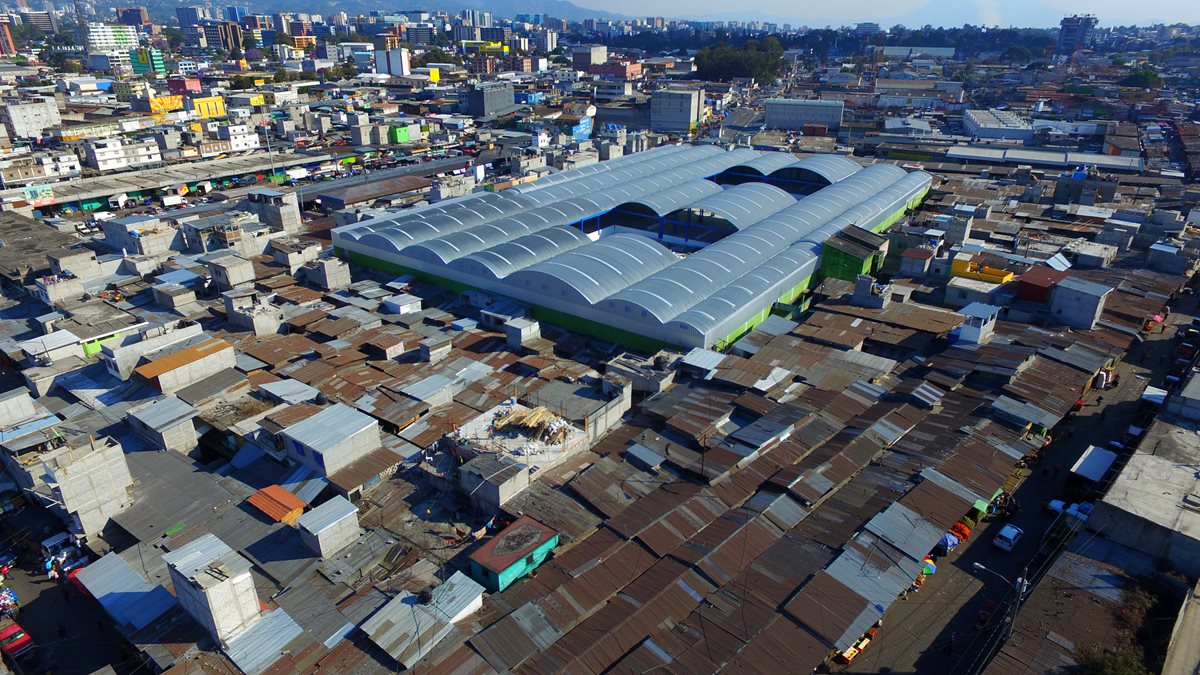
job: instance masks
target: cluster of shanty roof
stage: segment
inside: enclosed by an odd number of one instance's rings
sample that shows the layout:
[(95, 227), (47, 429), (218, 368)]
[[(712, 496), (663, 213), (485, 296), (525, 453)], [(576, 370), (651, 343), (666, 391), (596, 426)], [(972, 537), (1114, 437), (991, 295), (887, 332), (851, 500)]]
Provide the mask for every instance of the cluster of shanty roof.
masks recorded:
[[(578, 536), (534, 577), (486, 599), (479, 630), (457, 654), (478, 654), (495, 670), (522, 672), (678, 669), (693, 672), (807, 672), (862, 636), (921, 572), (925, 557), (959, 518), (1018, 483), (1018, 461), (1041, 446), (1043, 437), (1028, 432), (1032, 425), (1054, 425), (1066, 415), (1097, 374), (1135, 340), (1117, 326), (1066, 335), (1001, 321), (992, 341), (976, 349), (950, 347), (917, 364), (827, 346), (794, 329), (771, 337), (750, 357), (688, 355), (681, 366), (697, 375), (645, 403), (640, 421), (620, 427), (594, 449), (600, 458), (568, 482), (561, 492), (605, 518), (594, 531)], [(868, 332), (904, 329), (926, 335), (920, 346), (945, 336), (956, 325), (931, 308), (910, 304), (904, 311), (857, 308), (854, 322)], [(847, 317), (837, 300), (816, 308), (817, 318)], [(762, 374), (781, 367), (788, 376), (759, 390)], [(874, 346), (893, 353), (909, 339), (883, 340)], [(1172, 281), (1161, 279), (1155, 290), (1166, 290)]]
[[(670, 344), (706, 347), (728, 336), (740, 325), (811, 276), (819, 264), (820, 243), (848, 225), (872, 229), (907, 208), (931, 187), (931, 176), (922, 172), (907, 173), (894, 165), (874, 165), (864, 169), (847, 158), (824, 156), (798, 161), (785, 153), (762, 155), (745, 149), (725, 151), (712, 147), (669, 146), (568, 172), (499, 194), (487, 193), (339, 228), (334, 235), (335, 245), (348, 251), (625, 330)], [(648, 212), (659, 218), (689, 208), (726, 223), (729, 235), (682, 260), (653, 238), (629, 233), (612, 234), (595, 241), (587, 234), (594, 219), (618, 211)], [(707, 179), (727, 171), (783, 161), (788, 169), (804, 170), (820, 177), (826, 187), (799, 201), (778, 187), (762, 183), (745, 183), (722, 190)]]

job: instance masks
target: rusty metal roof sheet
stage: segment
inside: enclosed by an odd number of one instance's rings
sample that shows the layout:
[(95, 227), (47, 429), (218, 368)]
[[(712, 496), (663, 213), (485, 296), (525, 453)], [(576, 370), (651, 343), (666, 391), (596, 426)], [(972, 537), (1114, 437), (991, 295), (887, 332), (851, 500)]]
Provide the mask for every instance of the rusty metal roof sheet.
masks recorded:
[(509, 526), (486, 542), (469, 556), (472, 561), (498, 574), (503, 572), (515, 562), (546, 542), (558, 534), (555, 530), (527, 516), (522, 516)]
[(838, 645), (842, 649), (850, 645), (845, 640), (845, 636), (854, 630), (858, 630), (855, 639), (882, 616), (882, 611), (872, 608), (866, 599), (825, 571), (820, 571), (784, 606), (785, 612), (810, 631), (830, 649)]

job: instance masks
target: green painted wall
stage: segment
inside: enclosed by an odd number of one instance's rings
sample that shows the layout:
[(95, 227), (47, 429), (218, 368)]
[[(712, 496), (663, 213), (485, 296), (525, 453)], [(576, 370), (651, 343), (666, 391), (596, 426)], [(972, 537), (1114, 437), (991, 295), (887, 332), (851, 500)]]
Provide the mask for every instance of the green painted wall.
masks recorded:
[(119, 335), (114, 335), (98, 340), (82, 343), (83, 353), (86, 358), (90, 358), (101, 351), (103, 345), (118, 339), (121, 336)]
[(872, 255), (864, 259), (860, 259), (836, 248), (823, 244), (822, 251), (821, 272), (823, 278), (834, 278), (853, 282), (859, 275), (873, 273), (878, 266), (876, 260), (878, 256)]
[(619, 344), (650, 353), (672, 346), (645, 336), (626, 331), (604, 324), (552, 309), (534, 305), (530, 309), (531, 314), (540, 321), (603, 340)]
[[(531, 314), (539, 320), (568, 330), (651, 353), (672, 346), (667, 343), (549, 308), (533, 305), (529, 308)], [(473, 289), (473, 286), (450, 280), (364, 255), (356, 252), (335, 248), (335, 254), (363, 266), (399, 275), (408, 274), (428, 282), (438, 284), (459, 292)]]
[[(713, 344), (713, 350), (720, 351), (735, 342), (769, 317), (771, 313), (771, 307), (767, 307), (754, 315), (722, 339)], [(811, 274), (777, 298), (777, 302), (784, 304), (791, 304), (810, 287), (813, 278)]]
[(557, 546), (560, 535), (556, 534), (537, 548), (529, 555), (522, 558), (512, 565), (504, 570), (498, 575), (473, 561), (470, 564), (471, 576), (493, 592), (500, 592), (541, 565), (549, 556), (550, 552)]

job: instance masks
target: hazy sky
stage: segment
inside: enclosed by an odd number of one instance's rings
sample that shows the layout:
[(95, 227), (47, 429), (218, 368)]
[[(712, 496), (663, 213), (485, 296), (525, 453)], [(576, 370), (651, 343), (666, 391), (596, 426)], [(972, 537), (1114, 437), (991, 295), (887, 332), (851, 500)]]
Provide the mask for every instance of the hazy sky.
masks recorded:
[(798, 2), (791, 0), (660, 0), (651, 4), (641, 0), (574, 0), (578, 4), (634, 16), (646, 15), (650, 11), (656, 15), (675, 17), (732, 19), (739, 18), (754, 18), (784, 21), (798, 25), (821, 26), (846, 22), (873, 21), (888, 27), (898, 22), (908, 26), (933, 25), (961, 25), (966, 22), (994, 25), (1043, 26), (1056, 25), (1063, 15), (1078, 13), (1096, 14), (1102, 25), (1116, 25), (1184, 22), (1194, 24), (1200, 23), (1200, 0), (1091, 0), (1085, 3), (1075, 0), (843, 0), (836, 2)]

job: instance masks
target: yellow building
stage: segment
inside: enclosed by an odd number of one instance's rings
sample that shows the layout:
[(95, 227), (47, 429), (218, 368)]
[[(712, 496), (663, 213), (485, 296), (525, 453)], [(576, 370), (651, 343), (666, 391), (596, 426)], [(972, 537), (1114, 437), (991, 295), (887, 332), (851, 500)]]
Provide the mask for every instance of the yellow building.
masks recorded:
[(1012, 281), (1015, 276), (1013, 272), (982, 265), (975, 260), (975, 255), (968, 253), (958, 253), (953, 260), (951, 267), (951, 276), (956, 277), (979, 280), (999, 284), (1004, 284)]
[(206, 119), (211, 118), (221, 118), (226, 116), (225, 102), (223, 96), (210, 96), (208, 97), (194, 97), (190, 99), (192, 109), (198, 117)]

